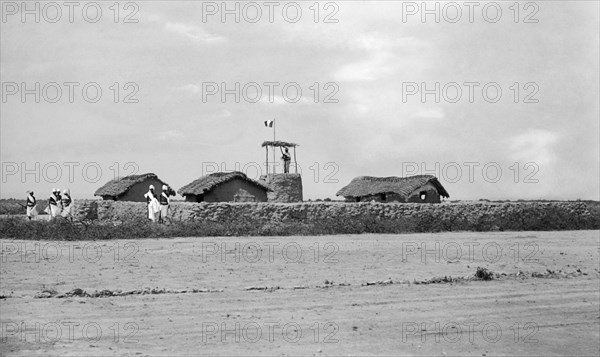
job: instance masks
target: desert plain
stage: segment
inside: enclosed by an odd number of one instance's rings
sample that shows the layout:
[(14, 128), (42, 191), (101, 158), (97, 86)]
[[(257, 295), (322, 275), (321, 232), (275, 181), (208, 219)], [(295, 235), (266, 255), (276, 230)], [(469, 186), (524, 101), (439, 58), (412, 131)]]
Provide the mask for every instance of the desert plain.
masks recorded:
[[(1, 240), (0, 295), (0, 355), (90, 355), (114, 356), (179, 355), (300, 355), (327, 356), (378, 355), (437, 356), (558, 355), (597, 356), (600, 350), (600, 231), (455, 232), (423, 234), (381, 234), (269, 237), (218, 237), (96, 241), (39, 241)], [(489, 280), (475, 277), (477, 269), (490, 273)]]

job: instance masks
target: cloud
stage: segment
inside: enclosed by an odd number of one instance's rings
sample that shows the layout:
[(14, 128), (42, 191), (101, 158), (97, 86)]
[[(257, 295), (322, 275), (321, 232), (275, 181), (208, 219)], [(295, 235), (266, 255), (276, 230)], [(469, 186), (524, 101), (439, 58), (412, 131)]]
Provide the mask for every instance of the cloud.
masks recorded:
[(181, 86), (172, 88), (172, 90), (177, 92), (181, 92), (194, 95), (198, 94), (201, 92), (201, 88), (197, 85), (193, 84), (188, 84)]
[(224, 39), (224, 37), (217, 35), (211, 34), (206, 31), (202, 28), (198, 26), (181, 23), (177, 23), (167, 22), (165, 25), (165, 29), (179, 35), (184, 36), (195, 41), (212, 42), (220, 41)]
[(445, 117), (445, 113), (443, 111), (435, 109), (424, 109), (414, 112), (411, 116), (411, 118), (428, 119), (441, 119)]
[(268, 94), (267, 95), (263, 95), (259, 101), (260, 103), (265, 104), (273, 104), (277, 105), (290, 104), (305, 104), (309, 102), (310, 101), (303, 96), (296, 102), (290, 102), (291, 100), (295, 100), (297, 99), (293, 96), (286, 99), (290, 100), (290, 101), (287, 101), (283, 96), (279, 96), (275, 95), (270, 98)]
[(170, 130), (159, 133), (158, 138), (159, 140), (164, 141), (169, 141), (176, 140), (180, 139), (184, 137), (183, 133), (177, 130)]
[(547, 165), (555, 161), (556, 157), (553, 151), (553, 146), (558, 142), (559, 138), (558, 134), (547, 130), (530, 128), (524, 133), (517, 135), (510, 139), (510, 148), (513, 159), (520, 162), (533, 162), (539, 165)]
[(415, 53), (417, 49), (421, 49), (428, 44), (413, 37), (399, 37), (395, 38), (376, 33), (362, 35), (355, 39), (349, 41), (349, 47), (355, 50), (369, 54), (368, 58), (363, 60), (353, 62), (345, 65), (335, 72), (334, 78), (339, 81), (371, 81), (391, 75), (398, 71), (401, 67), (401, 62), (410, 62), (410, 54)]
[(221, 118), (231, 117), (232, 113), (231, 111), (224, 109), (222, 110), (220, 110), (216, 115), (216, 117)]
[(385, 53), (376, 53), (368, 60), (357, 62), (346, 65), (341, 68), (335, 73), (334, 78), (339, 81), (372, 81), (392, 72), (392, 68), (386, 64), (389, 59), (389, 55)]
[(384, 51), (399, 48), (415, 48), (427, 46), (427, 43), (414, 37), (392, 37), (378, 33), (363, 34), (350, 42), (356, 48), (369, 51)]
[(370, 109), (368, 105), (363, 104), (359, 103), (353, 103), (348, 106), (348, 109), (349, 113), (361, 116), (363, 116), (369, 113)]

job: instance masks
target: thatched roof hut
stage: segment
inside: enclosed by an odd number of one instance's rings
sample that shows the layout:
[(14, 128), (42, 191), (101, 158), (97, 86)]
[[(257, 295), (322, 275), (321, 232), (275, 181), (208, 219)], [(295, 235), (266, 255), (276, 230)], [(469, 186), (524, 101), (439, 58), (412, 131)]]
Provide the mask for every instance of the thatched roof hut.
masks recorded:
[(336, 195), (345, 197), (347, 201), (355, 202), (368, 201), (388, 202), (392, 201), (399, 202), (410, 202), (437, 203), (441, 202), (440, 197), (449, 197), (448, 193), (435, 176), (429, 175), (419, 175), (407, 177), (375, 177), (363, 176), (353, 179), (349, 184), (338, 191)]
[(178, 193), (186, 198), (186, 201), (195, 202), (220, 202), (237, 201), (236, 197), (243, 197), (243, 201), (253, 201), (248, 198), (254, 196), (254, 201), (261, 202), (267, 201), (267, 192), (272, 189), (264, 183), (250, 179), (244, 173), (235, 171), (236, 172), (220, 172), (206, 175), (184, 186), (178, 190)]
[(97, 190), (94, 194), (96, 196), (100, 196), (105, 200), (113, 200), (126, 201), (143, 202), (146, 200), (143, 196), (148, 190), (149, 185), (153, 185), (155, 188), (155, 194), (160, 195), (162, 191), (162, 185), (166, 185), (165, 181), (160, 180), (156, 174), (152, 173), (145, 173), (147, 174), (131, 175), (114, 179), (108, 182)]

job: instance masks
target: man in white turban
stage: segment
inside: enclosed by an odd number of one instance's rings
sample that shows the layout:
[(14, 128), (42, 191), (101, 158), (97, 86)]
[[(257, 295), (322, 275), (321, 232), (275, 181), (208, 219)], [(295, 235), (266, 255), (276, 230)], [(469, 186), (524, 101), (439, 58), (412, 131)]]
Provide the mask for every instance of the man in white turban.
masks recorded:
[(37, 203), (33, 191), (27, 191), (28, 196), (27, 197), (27, 201), (26, 205), (27, 209), (26, 214), (29, 220), (33, 218), (38, 215), (36, 204)]
[(154, 221), (155, 223), (158, 212), (160, 212), (160, 206), (154, 190), (155, 189), (153, 185), (149, 185), (149, 191), (143, 196), (147, 199), (146, 200), (148, 207), (148, 217), (153, 223)]
[(62, 203), (62, 200), (61, 191), (58, 187), (55, 192), (55, 195), (58, 200), (57, 199), (57, 204), (59, 208), (59, 209), (61, 212), (63, 207)]
[(70, 195), (70, 191), (69, 189), (65, 189), (61, 198), (63, 208), (62, 213), (61, 212), (62, 217), (69, 218), (72, 220), (72, 199)]
[(59, 216), (60, 216), (61, 210), (59, 204), (61, 204), (60, 202), (60, 198), (58, 197), (57, 190), (55, 187), (52, 192), (52, 195), (50, 196), (48, 201), (49, 205), (49, 210), (50, 218), (53, 219)]
[(170, 200), (169, 201), (170, 192), (169, 188), (167, 185), (163, 185), (161, 194), (159, 198), (160, 208), (160, 217), (159, 221), (160, 223), (164, 223), (165, 219), (168, 217)]

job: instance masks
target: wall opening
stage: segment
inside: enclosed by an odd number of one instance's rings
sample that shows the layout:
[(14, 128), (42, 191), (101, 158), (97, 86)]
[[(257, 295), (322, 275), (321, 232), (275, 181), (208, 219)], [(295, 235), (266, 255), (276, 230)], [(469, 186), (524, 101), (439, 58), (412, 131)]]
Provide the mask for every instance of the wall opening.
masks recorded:
[(421, 191), (419, 195), (421, 200), (424, 201), (426, 200), (427, 196), (427, 195), (426, 191)]

